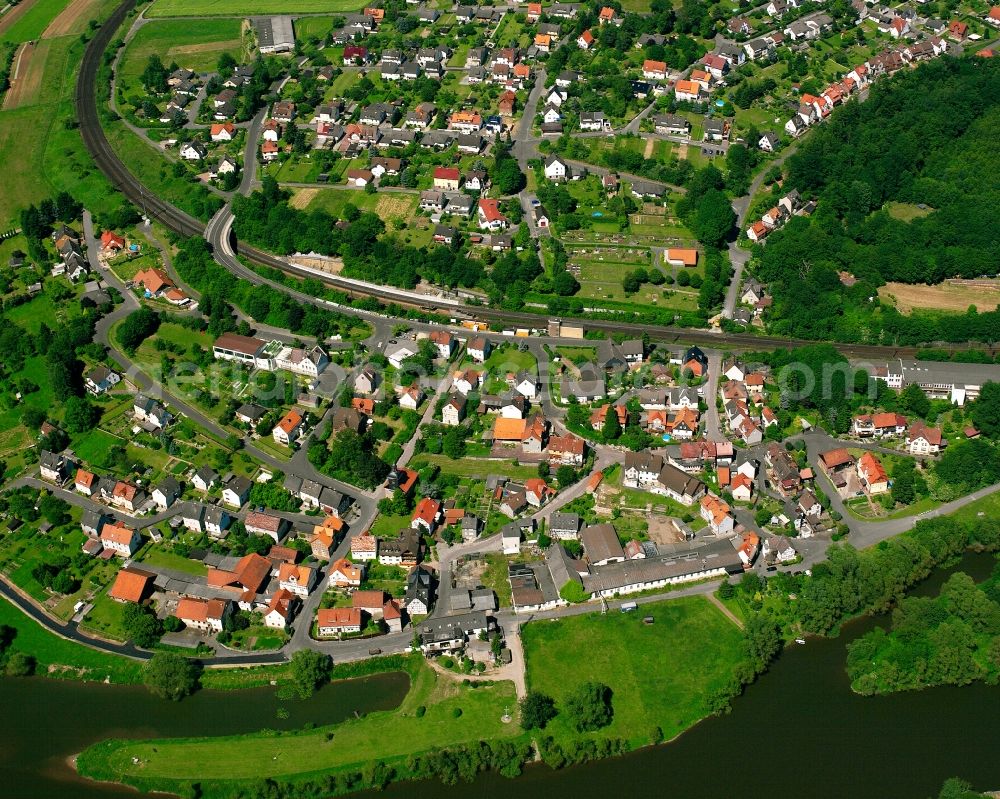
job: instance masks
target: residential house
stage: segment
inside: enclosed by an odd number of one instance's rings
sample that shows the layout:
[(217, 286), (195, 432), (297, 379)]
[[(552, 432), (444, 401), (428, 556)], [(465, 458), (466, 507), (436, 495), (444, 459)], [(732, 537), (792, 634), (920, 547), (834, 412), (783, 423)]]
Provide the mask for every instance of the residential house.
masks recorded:
[(559, 181), (567, 179), (570, 173), (568, 165), (561, 159), (557, 156), (551, 155), (546, 158), (544, 166), (544, 175), (548, 180)]
[(418, 616), (425, 616), (430, 612), (433, 600), (433, 591), (434, 587), (432, 574), (425, 568), (417, 565), (408, 572), (406, 583), (406, 589), (403, 606), (411, 617)]
[(481, 198), (478, 202), (478, 222), (480, 229), (493, 231), (505, 229), (509, 223), (505, 215), (500, 211), (499, 200), (495, 199), (491, 199)]
[(915, 422), (907, 432), (907, 451), (913, 455), (926, 455), (939, 453), (945, 444), (940, 429), (929, 427), (921, 422)]
[(555, 512), (550, 516), (549, 523), (549, 531), (550, 537), (559, 540), (578, 540), (581, 522), (579, 515), (575, 513)]
[(203, 632), (216, 633), (222, 632), (225, 620), (231, 612), (232, 606), (228, 600), (220, 599), (204, 599), (188, 597), (184, 597), (178, 603), (173, 615), (184, 623), (186, 627)]
[(86, 496), (91, 496), (97, 486), (98, 482), (96, 475), (81, 468), (77, 470), (74, 481), (74, 487), (76, 491)]
[[(579, 116), (580, 130), (593, 132), (610, 131), (612, 128), (611, 123), (602, 111), (595, 111), (593, 112), (581, 112)], [(567, 176), (570, 176), (567, 168)]]
[(240, 508), (247, 502), (252, 485), (251, 481), (245, 477), (237, 475), (233, 475), (226, 482), (223, 490), (222, 499), (223, 503), (232, 507)]
[(120, 382), (121, 378), (117, 373), (103, 366), (99, 366), (87, 373), (84, 378), (84, 384), (87, 391), (95, 396), (107, 393), (116, 385)]
[(354, 380), (354, 390), (356, 393), (368, 395), (374, 394), (381, 381), (379, 373), (370, 365), (364, 367)]
[(244, 525), (248, 534), (265, 535), (273, 539), (277, 545), (285, 536), (289, 527), (289, 522), (284, 518), (258, 511), (254, 511), (246, 515)]
[(152, 498), (157, 507), (162, 511), (166, 510), (177, 500), (181, 493), (181, 487), (175, 478), (167, 475), (157, 486), (152, 493)]
[(72, 462), (64, 455), (50, 452), (46, 450), (41, 450), (39, 457), (39, 464), (41, 477), (47, 480), (60, 483), (68, 476), (69, 471), (72, 466)]
[(351, 557), (357, 561), (371, 561), (377, 559), (379, 546), (379, 539), (367, 532), (354, 537), (351, 541)]
[(505, 525), (501, 528), (501, 541), (503, 554), (508, 555), (516, 555), (520, 553), (521, 532), (521, 528), (516, 522), (512, 522)]
[(99, 538), (105, 550), (109, 550), (122, 557), (130, 558), (141, 548), (141, 537), (138, 531), (117, 520), (103, 525)]
[(268, 627), (283, 630), (287, 629), (300, 603), (299, 599), (291, 592), (285, 589), (279, 589), (272, 596), (263, 612), (264, 625)]
[(138, 510), (145, 500), (146, 496), (139, 488), (129, 483), (122, 481), (118, 481), (114, 487), (110, 501), (112, 505), (132, 513)]
[(458, 191), (461, 181), (461, 175), (460, 170), (456, 167), (436, 167), (433, 172), (433, 182), (434, 188), (447, 191)]
[(586, 441), (570, 433), (563, 436), (553, 436), (548, 440), (547, 452), (550, 464), (559, 465), (582, 466), (585, 458), (586, 448)]
[(349, 588), (359, 586), (363, 580), (364, 572), (363, 566), (357, 566), (346, 559), (341, 558), (330, 566), (328, 581), (330, 586), (334, 587)]
[(317, 632), (320, 637), (340, 636), (346, 634), (359, 633), (362, 628), (362, 610), (355, 608), (340, 607), (342, 608), (322, 608), (317, 611)]
[(461, 393), (454, 393), (449, 396), (448, 400), (442, 408), (441, 414), (442, 418), (442, 424), (450, 426), (459, 426), (465, 417), (467, 401), (466, 397)]
[(415, 566), (421, 561), (422, 547), (421, 537), (416, 529), (403, 529), (396, 538), (380, 539), (378, 550), (378, 562), (384, 565), (396, 565), (408, 568)]
[(857, 462), (857, 472), (865, 489), (872, 495), (889, 492), (889, 477), (884, 467), (878, 458), (871, 452), (865, 452)]
[(492, 347), (491, 342), (484, 336), (476, 336), (468, 342), (466, 351), (473, 361), (479, 363), (483, 363), (489, 357)]
[(284, 446), (289, 446), (298, 439), (303, 429), (304, 420), (301, 414), (294, 409), (290, 409), (284, 416), (275, 426), (272, 432), (272, 435), (275, 442)]
[(729, 535), (734, 529), (734, 519), (730, 512), (730, 506), (718, 497), (711, 495), (706, 495), (701, 499), (700, 508), (700, 515), (707, 522), (709, 527), (715, 535)]
[(664, 114), (654, 117), (654, 129), (657, 134), (664, 135), (687, 136), (690, 134), (691, 124), (687, 119), (681, 116), (673, 114)]
[(195, 489), (205, 492), (209, 491), (220, 479), (219, 475), (213, 468), (206, 466), (202, 466), (196, 471), (192, 477), (192, 484)]
[(430, 535), (434, 532), (441, 519), (441, 506), (438, 501), (429, 497), (424, 497), (417, 504), (411, 518), (411, 528), (416, 530), (422, 529)]
[(297, 596), (307, 597), (316, 583), (317, 579), (317, 571), (309, 566), (290, 563), (282, 563), (278, 570), (279, 587)]

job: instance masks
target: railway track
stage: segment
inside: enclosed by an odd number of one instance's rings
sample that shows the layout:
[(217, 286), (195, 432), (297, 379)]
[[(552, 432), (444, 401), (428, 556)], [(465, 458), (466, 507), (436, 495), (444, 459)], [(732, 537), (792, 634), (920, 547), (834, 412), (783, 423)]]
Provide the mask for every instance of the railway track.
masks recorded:
[[(135, 4), (135, 0), (124, 0), (114, 11), (88, 44), (83, 57), (76, 87), (75, 103), (83, 141), (98, 167), (113, 185), (134, 204), (169, 229), (182, 236), (206, 236), (206, 224), (149, 192), (121, 161), (111, 146), (101, 126), (96, 83), (104, 55), (118, 29)], [(648, 335), (655, 340), (699, 345), (723, 350), (749, 350), (799, 347), (817, 342), (779, 337), (727, 333), (649, 324), (620, 322), (611, 320), (587, 319), (581, 321), (588, 329), (637, 336)], [(443, 309), (432, 297), (424, 301), (410, 295), (401, 295), (389, 287), (382, 289), (363, 287), (335, 276), (323, 276), (322, 281), (354, 298), (371, 298), (425, 311), (437, 311), (520, 327), (538, 327), (544, 325), (544, 317), (534, 314), (471, 306), (449, 305)], [(316, 272), (304, 270), (261, 250), (237, 241), (235, 251), (256, 265), (276, 269), (296, 277), (317, 279)], [(840, 351), (850, 358), (875, 360), (913, 356), (918, 348), (857, 344), (834, 344)], [(237, 270), (220, 259), (221, 263), (233, 272)], [(945, 346), (951, 349), (959, 349), (955, 345)]]

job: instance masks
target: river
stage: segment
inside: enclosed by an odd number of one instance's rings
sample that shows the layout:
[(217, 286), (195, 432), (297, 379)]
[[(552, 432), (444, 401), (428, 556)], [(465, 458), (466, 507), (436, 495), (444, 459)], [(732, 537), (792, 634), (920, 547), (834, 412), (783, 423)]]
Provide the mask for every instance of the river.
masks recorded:
[[(881, 697), (860, 697), (851, 692), (845, 671), (846, 643), (889, 619), (882, 617), (853, 621), (837, 639), (812, 639), (804, 646), (791, 646), (767, 673), (735, 701), (732, 714), (706, 720), (673, 742), (618, 758), (558, 771), (535, 764), (514, 782), (488, 773), (470, 785), (445, 786), (432, 781), (394, 785), (383, 792), (357, 795), (358, 799), (488, 799), (515, 794), (519, 799), (600, 799), (620, 795), (713, 799), (735, 793), (743, 799), (771, 799), (788, 796), (815, 799), (923, 799), (936, 795), (946, 777), (961, 776), (980, 788), (1000, 788), (1000, 761), (995, 752), (1000, 735), (1000, 688), (977, 684), (961, 688), (941, 688)], [(263, 728), (290, 729), (309, 723), (332, 723), (354, 714), (395, 707), (409, 685), (404, 674), (392, 674), (328, 685), (308, 702), (280, 701), (271, 688), (230, 694), (205, 690), (177, 704), (155, 699), (145, 689), (33, 679), (0, 681), (0, 705), (5, 723), (0, 732), (0, 777), (3, 797), (72, 797), (76, 799), (106, 799), (133, 790), (78, 780), (65, 759), (103, 738), (230, 734)], [(968, 555), (953, 569), (939, 570), (913, 592), (933, 596), (950, 573), (961, 569), (979, 580), (988, 576), (996, 561), (991, 555)], [(278, 719), (278, 707), (288, 709), (288, 719)]]
[[(356, 799), (485, 799), (508, 796), (524, 799), (607, 799), (611, 797), (670, 797), (674, 799), (716, 799), (726, 796), (754, 799), (793, 797), (804, 799), (926, 799), (937, 794), (945, 778), (961, 776), (980, 789), (1000, 789), (1000, 759), (995, 752), (1000, 736), (1000, 687), (977, 684), (960, 688), (946, 687), (879, 697), (861, 697), (852, 692), (845, 672), (846, 644), (878, 625), (888, 626), (886, 616), (855, 620), (835, 639), (810, 639), (805, 646), (790, 646), (766, 674), (735, 701), (731, 715), (706, 720), (671, 743), (641, 750), (627, 756), (557, 771), (540, 764), (529, 766), (523, 776), (512, 782), (494, 774), (483, 774), (473, 785), (444, 786), (433, 781), (395, 785), (382, 792), (359, 794)], [(968, 555), (954, 568), (939, 570), (911, 593), (934, 596), (951, 573), (962, 570), (978, 581), (988, 577), (997, 560), (991, 555)]]
[(356, 712), (365, 713), (397, 707), (409, 688), (409, 677), (399, 672), (329, 684), (307, 701), (279, 699), (275, 688), (250, 689), (238, 692), (200, 691), (179, 703), (158, 699), (141, 686), (122, 686), (33, 678), (0, 680), (0, 796), (39, 799), (105, 799), (116, 795), (140, 796), (133, 789), (81, 780), (66, 760), (94, 742), (110, 737), (143, 738), (194, 735), (227, 735), (266, 729), (295, 729), (310, 723), (321, 725), (344, 720)]

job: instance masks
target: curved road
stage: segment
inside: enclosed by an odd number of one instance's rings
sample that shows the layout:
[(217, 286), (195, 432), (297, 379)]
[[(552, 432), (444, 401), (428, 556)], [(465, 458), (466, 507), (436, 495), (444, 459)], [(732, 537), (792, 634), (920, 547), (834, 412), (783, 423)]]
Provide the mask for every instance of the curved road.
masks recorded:
[[(136, 205), (144, 204), (148, 213), (174, 232), (184, 236), (205, 236), (213, 243), (205, 224), (150, 193), (121, 161), (110, 145), (101, 127), (96, 87), (96, 82), (103, 56), (118, 28), (135, 4), (135, 0), (123, 0), (86, 46), (77, 83), (75, 102), (83, 140), (94, 161), (111, 183)], [(780, 337), (725, 333), (676, 327), (602, 320), (586, 320), (589, 329), (640, 336), (646, 333), (660, 340), (682, 341), (732, 350), (789, 347), (813, 343)], [(323, 281), (353, 297), (371, 297), (382, 301), (437, 311), (442, 302), (432, 297), (425, 298), (388, 287), (361, 286), (354, 282), (333, 276), (324, 276)], [(543, 316), (460, 305), (444, 306), (458, 314), (516, 325), (538, 326), (544, 322)], [(274, 256), (242, 243), (237, 243), (236, 252), (258, 265), (277, 269), (299, 277), (317, 278), (315, 273), (302, 270)], [(871, 345), (837, 344), (838, 348), (848, 356), (876, 358), (907, 357), (914, 354), (916, 348)], [(968, 345), (942, 345), (952, 349), (964, 349)]]

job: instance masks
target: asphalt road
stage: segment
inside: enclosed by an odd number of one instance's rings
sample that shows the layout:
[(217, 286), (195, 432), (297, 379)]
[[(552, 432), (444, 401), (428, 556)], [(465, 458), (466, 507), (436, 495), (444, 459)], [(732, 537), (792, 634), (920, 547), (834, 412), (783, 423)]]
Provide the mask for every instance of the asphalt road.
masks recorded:
[[(120, 160), (111, 147), (100, 125), (96, 81), (102, 58), (117, 28), (134, 5), (135, 0), (124, 0), (86, 46), (77, 83), (76, 106), (83, 141), (98, 167), (115, 187), (138, 206), (145, 206), (147, 213), (170, 229), (183, 236), (204, 236), (214, 244), (214, 237), (206, 234), (206, 225), (149, 192)], [(782, 337), (735, 334), (648, 324), (634, 324), (601, 320), (587, 320), (589, 329), (639, 336), (645, 333), (658, 340), (695, 343), (710, 347), (733, 349), (755, 349), (797, 346), (807, 342)], [(353, 296), (363, 296), (423, 309), (438, 310), (441, 302), (432, 297), (424, 298), (388, 287), (365, 287), (331, 275), (324, 278), (325, 282)], [(464, 305), (447, 306), (454, 314), (518, 325), (539, 326), (544, 318), (537, 315)], [(301, 277), (316, 277), (313, 273), (298, 268), (276, 257), (242, 243), (237, 243), (237, 251), (254, 263)], [(910, 357), (916, 348), (872, 345), (838, 344), (838, 348), (847, 355), (858, 357)], [(951, 349), (965, 349), (969, 345), (944, 345)], [(226, 229), (222, 219), (219, 229)]]

